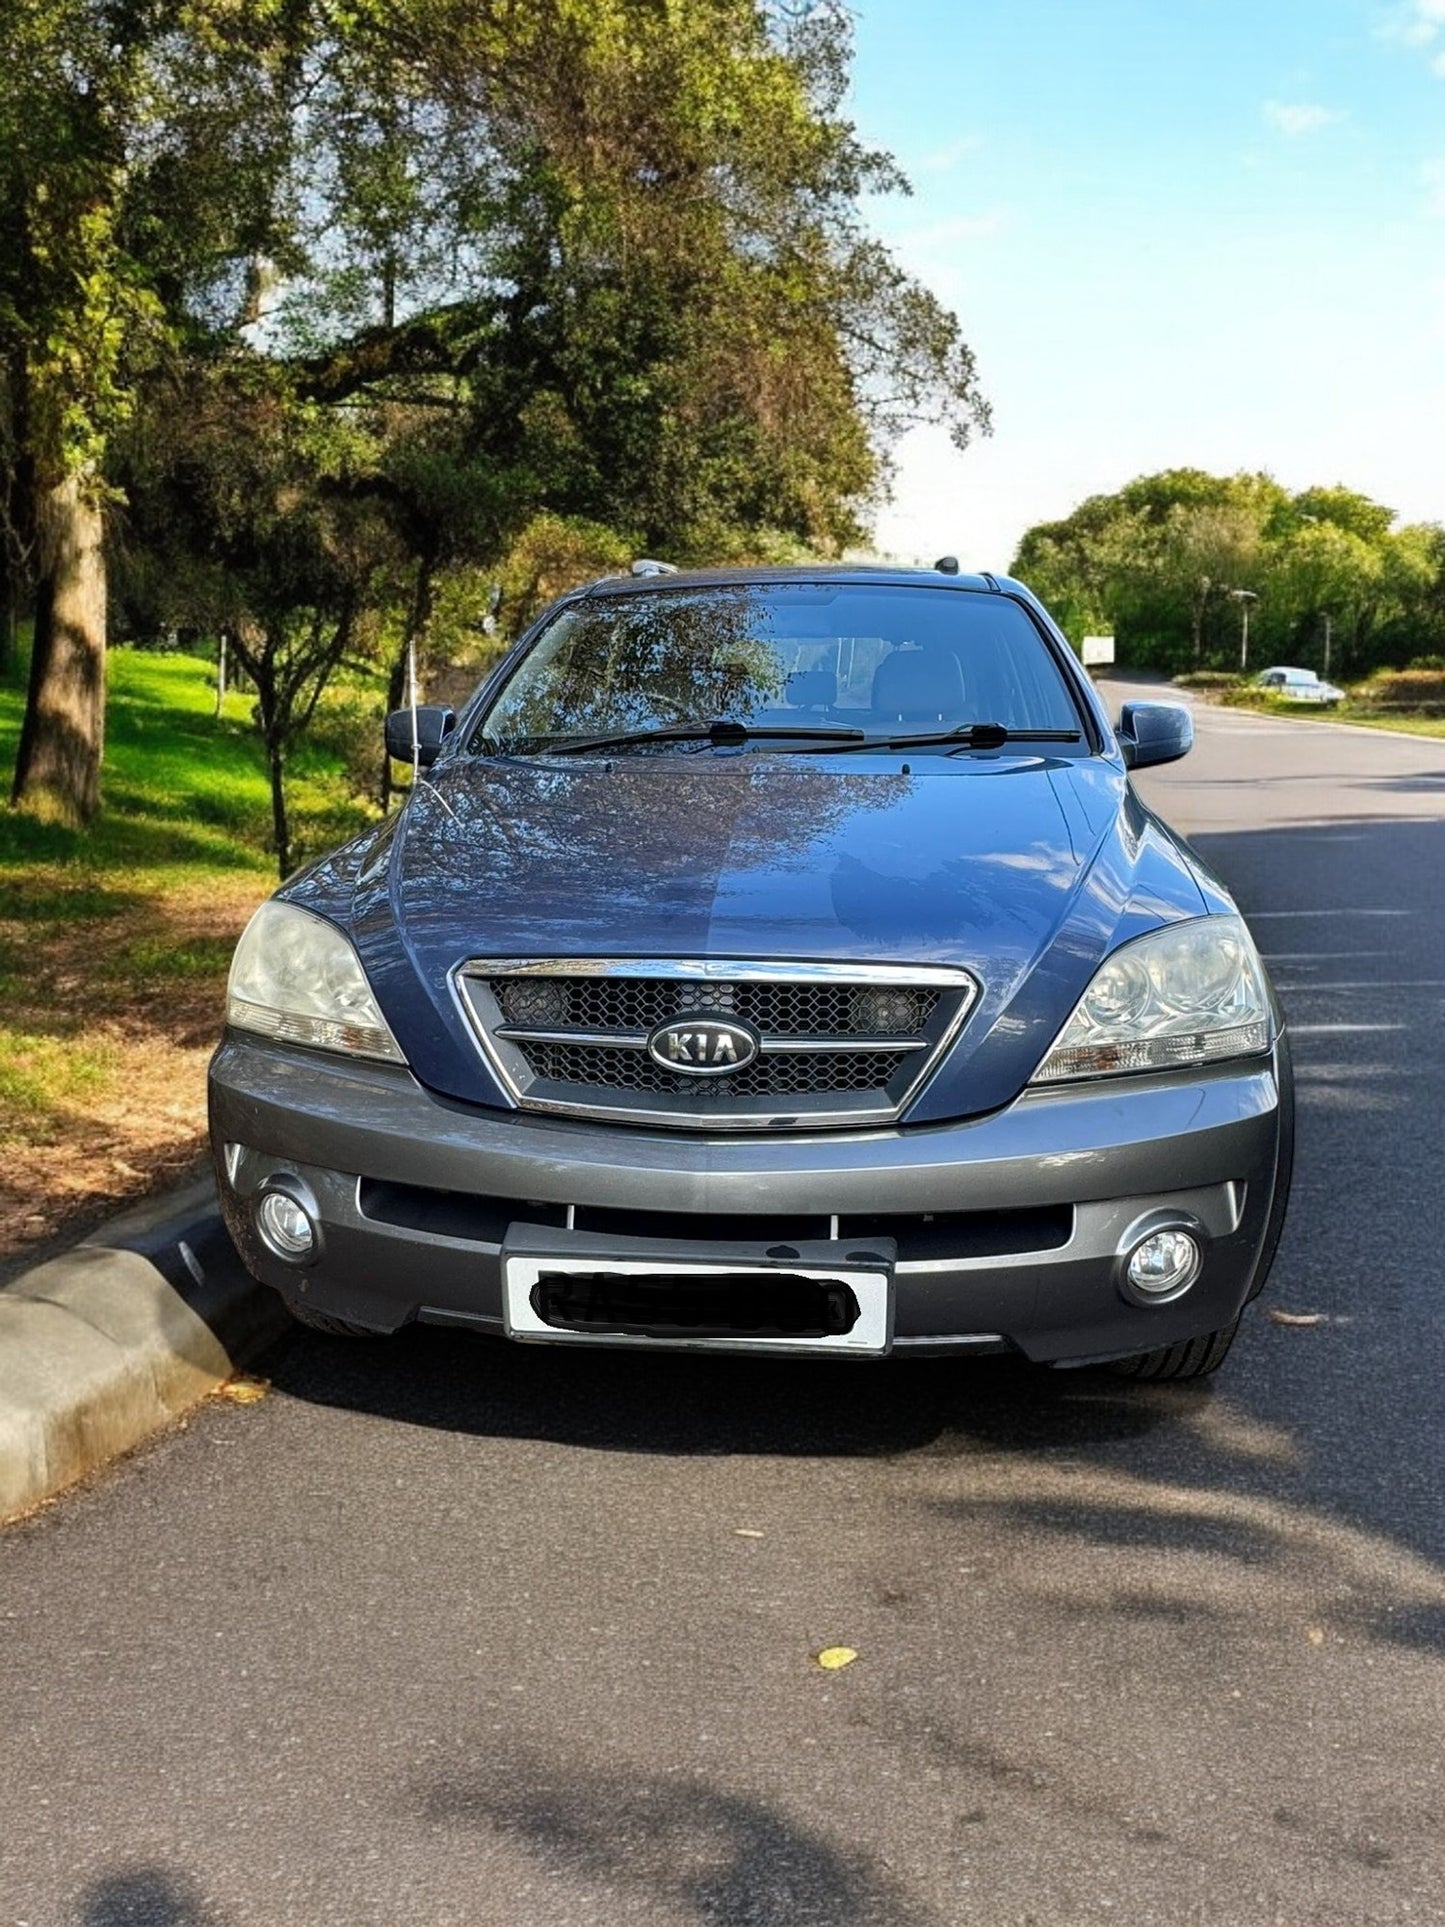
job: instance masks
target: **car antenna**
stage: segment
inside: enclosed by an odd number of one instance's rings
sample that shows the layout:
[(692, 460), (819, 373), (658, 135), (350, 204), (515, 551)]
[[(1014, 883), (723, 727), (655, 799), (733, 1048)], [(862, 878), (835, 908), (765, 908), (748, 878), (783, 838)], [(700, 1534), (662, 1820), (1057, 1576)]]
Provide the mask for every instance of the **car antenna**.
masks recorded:
[(937, 560), (934, 566), (935, 572), (957, 576), (960, 572), (960, 566), (958, 558), (953, 555), (945, 555)]
[(640, 558), (632, 561), (630, 573), (635, 577), (648, 577), (677, 574), (676, 566), (664, 561), (648, 558)]

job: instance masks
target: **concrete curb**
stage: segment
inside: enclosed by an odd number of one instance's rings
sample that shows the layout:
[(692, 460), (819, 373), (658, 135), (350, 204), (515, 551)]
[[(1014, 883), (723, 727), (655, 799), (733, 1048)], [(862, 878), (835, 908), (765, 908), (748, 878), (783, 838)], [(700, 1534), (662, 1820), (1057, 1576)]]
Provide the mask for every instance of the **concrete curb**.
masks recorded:
[(287, 1328), (287, 1318), (276, 1296), (245, 1275), (216, 1212), (214, 1186), (209, 1177), (124, 1213), (62, 1255), (41, 1263), (0, 1289), (0, 1524), (19, 1515), (142, 1443), (199, 1403)]

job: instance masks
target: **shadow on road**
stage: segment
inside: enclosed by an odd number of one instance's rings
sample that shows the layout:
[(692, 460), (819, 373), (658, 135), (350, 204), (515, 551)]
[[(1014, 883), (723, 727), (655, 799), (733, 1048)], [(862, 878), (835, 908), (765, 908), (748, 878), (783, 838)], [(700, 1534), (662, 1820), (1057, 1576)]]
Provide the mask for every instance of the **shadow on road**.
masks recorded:
[[(875, 1365), (745, 1357), (712, 1357), (521, 1345), (433, 1328), (411, 1328), (391, 1340), (355, 1344), (298, 1335), (270, 1364), (274, 1384), (295, 1397), (373, 1414), (391, 1421), (498, 1438), (526, 1438), (628, 1453), (876, 1457), (922, 1450), (966, 1450), (985, 1444), (1025, 1450), (1140, 1439), (1168, 1421), (1169, 1401), (1150, 1400), (1099, 1374), (1056, 1374), (1003, 1359), (958, 1362), (911, 1360)], [(1211, 1396), (1205, 1389), (1178, 1388), (1173, 1401), (1186, 1406)]]
[(223, 1927), (222, 1917), (205, 1902), (189, 1878), (151, 1867), (140, 1867), (105, 1876), (86, 1891), (79, 1901), (79, 1927)]
[(714, 1927), (943, 1927), (931, 1910), (924, 1910), (872, 1856), (849, 1848), (786, 1817), (778, 1808), (694, 1776), (651, 1778), (637, 1771), (571, 1767), (509, 1749), (473, 1769), (424, 1781), (416, 1791), (423, 1817), (431, 1827), (509, 1838), (529, 1849), (545, 1875), (598, 1886), (606, 1893), (609, 1918), (631, 1917), (624, 1895), (665, 1904), (669, 1919), (709, 1922)]

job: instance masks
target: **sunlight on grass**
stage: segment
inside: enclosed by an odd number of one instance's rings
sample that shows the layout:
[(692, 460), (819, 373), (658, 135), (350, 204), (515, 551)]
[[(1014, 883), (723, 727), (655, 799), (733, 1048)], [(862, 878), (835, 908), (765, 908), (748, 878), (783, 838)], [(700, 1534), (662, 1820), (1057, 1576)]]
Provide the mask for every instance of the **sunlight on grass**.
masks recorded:
[[(108, 654), (108, 705), (102, 815), (89, 833), (8, 810), (0, 811), (0, 874), (43, 866), (105, 873), (107, 888), (137, 883), (122, 873), (143, 870), (147, 891), (161, 883), (160, 870), (271, 869), (267, 849), (271, 828), (270, 794), (262, 747), (251, 721), (252, 698), (231, 692), (218, 719), (212, 665), (197, 657), (115, 649)], [(298, 846), (314, 854), (362, 828), (375, 812), (349, 792), (337, 757), (303, 749), (287, 784)], [(0, 769), (12, 769), (23, 709), (23, 689), (0, 684)], [(105, 913), (103, 905), (87, 911), (77, 903), (44, 914), (80, 916)]]
[[(268, 777), (248, 695), (231, 694), (217, 717), (212, 664), (196, 656), (111, 650), (102, 813), (88, 833), (0, 806), (0, 1145), (0, 1254), (18, 1248), (78, 1202), (124, 1196), (159, 1173), (180, 1169), (203, 1143), (205, 1061), (221, 1028), (226, 974), (234, 941), (251, 910), (276, 884)], [(298, 753), (287, 783), (298, 855), (316, 855), (365, 827), (377, 810), (352, 793), (342, 755), (317, 742)], [(23, 711), (23, 684), (0, 682), (0, 768), (9, 782)]]
[(234, 945), (229, 938), (198, 937), (180, 942), (162, 938), (146, 938), (125, 946), (116, 960), (121, 969), (139, 978), (157, 980), (219, 976), (227, 971)]
[(116, 1051), (105, 1045), (80, 1045), (73, 1039), (4, 1028), (0, 1030), (0, 1143), (10, 1139), (18, 1125), (48, 1118), (53, 1113), (90, 1096), (107, 1084), (116, 1067)]
[(1445, 718), (1434, 718), (1417, 716), (1400, 718), (1356, 713), (1347, 709), (1339, 719), (1361, 726), (1419, 737), (1445, 738)]

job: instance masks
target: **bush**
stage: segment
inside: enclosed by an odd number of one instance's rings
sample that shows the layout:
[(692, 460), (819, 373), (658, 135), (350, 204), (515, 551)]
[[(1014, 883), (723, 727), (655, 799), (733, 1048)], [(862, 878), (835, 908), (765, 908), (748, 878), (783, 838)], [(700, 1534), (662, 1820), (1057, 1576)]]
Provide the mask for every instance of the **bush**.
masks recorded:
[(1273, 692), (1253, 684), (1240, 684), (1236, 682), (1234, 686), (1221, 692), (1219, 700), (1225, 706), (1263, 709), (1278, 706), (1279, 700)]
[(1198, 670), (1176, 676), (1172, 679), (1176, 686), (1187, 689), (1210, 690), (1223, 690), (1236, 688), (1240, 681), (1239, 675), (1229, 671), (1209, 670)]
[(1445, 706), (1445, 664), (1438, 668), (1413, 665), (1405, 670), (1381, 670), (1352, 692), (1360, 703), (1372, 706), (1406, 709), (1424, 709)]
[(1409, 671), (1445, 671), (1445, 656), (1434, 654), (1412, 658), (1406, 666)]

